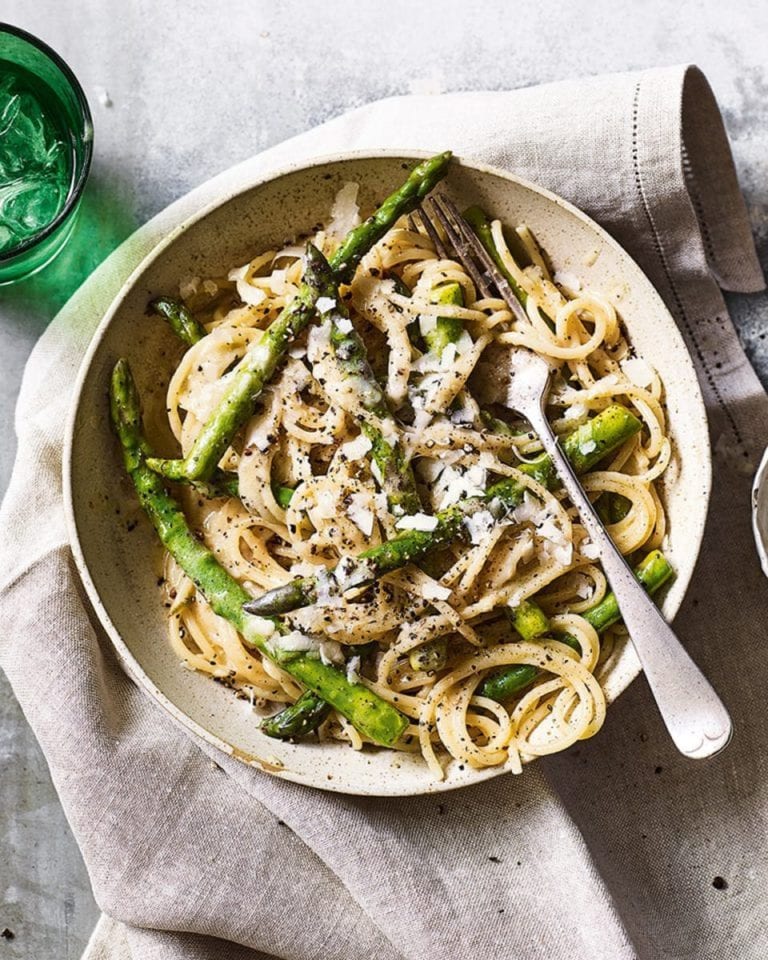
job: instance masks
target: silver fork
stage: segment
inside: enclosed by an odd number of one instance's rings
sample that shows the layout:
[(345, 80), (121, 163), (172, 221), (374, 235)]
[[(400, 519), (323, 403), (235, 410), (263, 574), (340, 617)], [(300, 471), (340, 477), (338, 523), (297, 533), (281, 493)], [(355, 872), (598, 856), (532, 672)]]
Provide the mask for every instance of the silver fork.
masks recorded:
[[(544, 449), (551, 459), (570, 501), (576, 508), (591, 540), (597, 549), (602, 566), (620, 606), (621, 612), (663, 720), (673, 741), (680, 752), (693, 759), (714, 756), (728, 744), (732, 733), (732, 724), (728, 712), (710, 684), (685, 650), (653, 601), (635, 577), (629, 565), (614, 544), (567, 460), (545, 415), (545, 405), (549, 390), (551, 373), (549, 364), (531, 350), (516, 348), (499, 348), (488, 368), (494, 376), (480, 378), (489, 402), (498, 402), (526, 419), (538, 436)], [(440, 224), (449, 244), (484, 296), (494, 296), (494, 288), (516, 316), (525, 316), (509, 285), (477, 237), (449, 199), (443, 196), (431, 200), (432, 217)], [(437, 234), (436, 227), (422, 205), (418, 213), (429, 235)]]

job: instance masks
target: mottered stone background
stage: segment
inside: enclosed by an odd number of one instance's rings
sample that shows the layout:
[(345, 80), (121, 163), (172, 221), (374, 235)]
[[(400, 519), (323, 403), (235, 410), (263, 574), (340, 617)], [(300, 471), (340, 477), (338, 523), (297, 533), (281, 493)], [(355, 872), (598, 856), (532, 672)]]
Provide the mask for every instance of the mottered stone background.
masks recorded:
[[(765, 269), (768, 261), (768, 3), (734, 0), (726, 6), (716, 0), (652, 0), (640, 5), (627, 0), (553, 0), (539, 5), (493, 0), (333, 0), (324, 4), (289, 0), (164, 0), (67, 0), (1, 0), (0, 18), (42, 38), (64, 57), (81, 80), (95, 116), (95, 160), (76, 239), (56, 263), (34, 279), (0, 290), (0, 493), (7, 486), (14, 454), (13, 409), (25, 359), (52, 317), (98, 262), (136, 227), (192, 187), (246, 157), (348, 109), (387, 95), (517, 87), (587, 74), (694, 61), (706, 72), (722, 107)], [(41, 753), (4, 679), (0, 677), (0, 932), (7, 928), (14, 938), (0, 938), (0, 959), (68, 960), (80, 954), (98, 915), (81, 861), (52, 788)], [(729, 305), (741, 336), (764, 383), (768, 385), (768, 297), (730, 296)]]

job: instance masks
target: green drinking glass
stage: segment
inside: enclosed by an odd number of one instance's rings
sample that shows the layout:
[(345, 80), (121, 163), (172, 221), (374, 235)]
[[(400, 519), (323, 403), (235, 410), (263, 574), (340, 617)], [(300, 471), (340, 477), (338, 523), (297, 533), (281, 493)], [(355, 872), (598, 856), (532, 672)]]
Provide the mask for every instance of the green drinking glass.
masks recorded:
[(93, 133), (91, 113), (82, 88), (70, 69), (52, 49), (23, 30), (0, 22), (0, 286), (12, 283), (36, 272), (50, 263), (62, 249), (72, 233), (92, 157)]

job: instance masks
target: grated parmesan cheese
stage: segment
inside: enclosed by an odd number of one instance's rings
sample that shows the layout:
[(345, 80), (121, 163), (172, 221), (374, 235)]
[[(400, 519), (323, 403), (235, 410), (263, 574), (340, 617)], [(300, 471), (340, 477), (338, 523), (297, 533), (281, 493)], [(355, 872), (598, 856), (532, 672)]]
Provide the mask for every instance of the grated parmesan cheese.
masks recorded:
[(445, 468), (445, 464), (438, 460), (423, 458), (418, 461), (416, 469), (421, 479), (428, 483), (432, 483), (437, 480), (440, 475)]
[(438, 525), (438, 521), (437, 517), (422, 513), (406, 516), (397, 521), (396, 528), (403, 530), (411, 530), (425, 532), (431, 532), (435, 530)]
[(346, 669), (346, 676), (349, 683), (355, 683), (359, 681), (359, 673), (361, 662), (361, 657), (358, 655), (353, 657), (347, 662)]
[(579, 548), (580, 553), (586, 558), (591, 559), (597, 559), (599, 556), (599, 547), (586, 537), (585, 539), (581, 541)]
[(323, 607), (340, 606), (342, 602), (339, 592), (339, 586), (333, 574), (326, 569), (323, 569), (316, 574), (316, 594), (317, 596), (316, 607)]
[(287, 271), (284, 269), (274, 269), (268, 278), (269, 285), (273, 293), (278, 296), (286, 294), (288, 291)]
[(270, 644), (273, 649), (278, 652), (315, 652), (319, 653), (320, 645), (319, 641), (304, 634), (297, 630), (284, 634), (277, 634), (271, 639)]
[(374, 513), (370, 506), (371, 502), (371, 496), (367, 493), (363, 492), (350, 495), (350, 502), (347, 508), (347, 514), (350, 519), (366, 537), (370, 537), (373, 531), (374, 521)]
[(329, 297), (321, 296), (316, 300), (316, 308), (318, 313), (322, 315), (334, 309), (337, 305), (337, 301), (334, 299)]
[(362, 432), (359, 436), (350, 441), (345, 442), (340, 448), (340, 453), (350, 461), (357, 461), (363, 458), (372, 448), (372, 443)]
[(359, 184), (352, 182), (346, 182), (338, 192), (331, 208), (331, 220), (327, 227), (327, 232), (341, 240), (355, 227), (360, 223), (359, 207), (357, 203), (357, 198), (359, 190)]
[(184, 399), (184, 408), (193, 414), (198, 420), (205, 422), (224, 396), (234, 376), (234, 371), (231, 372), (215, 380), (205, 381), (193, 390), (188, 391)]
[(359, 586), (375, 578), (373, 569), (367, 561), (348, 556), (340, 559), (332, 575), (342, 592)]
[(310, 327), (307, 343), (307, 357), (312, 363), (316, 363), (320, 361), (328, 355), (330, 343), (330, 322), (326, 319), (323, 323), (314, 325)]
[(547, 558), (553, 559), (562, 566), (568, 566), (572, 562), (573, 554), (573, 545), (566, 537), (561, 529), (549, 518), (537, 527), (537, 534), (541, 539), (541, 552)]
[(457, 353), (457, 347), (456, 343), (449, 343), (445, 345), (440, 361), (440, 364), (443, 369), (450, 369), (454, 364)]
[(631, 382), (637, 386), (644, 388), (650, 387), (653, 383), (655, 376), (655, 372), (648, 362), (639, 357), (624, 359), (620, 365), (622, 370)]
[(589, 580), (584, 577), (580, 577), (576, 589), (576, 595), (581, 599), (587, 599), (591, 596), (592, 590), (591, 591)]
[(320, 643), (319, 650), (321, 662), (326, 665), (339, 665), (343, 664), (345, 660), (342, 647), (337, 641), (327, 640)]
[(380, 431), (383, 438), (390, 446), (395, 446), (399, 441), (399, 430), (393, 419), (387, 418), (380, 422)]
[(474, 465), (465, 470), (446, 464), (435, 487), (436, 497), (443, 496), (439, 503), (439, 509), (444, 509), (465, 497), (482, 496), (485, 491), (487, 472), (484, 468), (478, 465)]
[(510, 518), (514, 523), (518, 523), (530, 522), (537, 526), (544, 522), (550, 515), (548, 510), (530, 492), (526, 490), (523, 495), (523, 500), (511, 513)]
[(380, 468), (375, 460), (370, 460), (370, 470), (372, 475), (376, 481), (379, 486), (383, 486), (383, 477)]
[(430, 314), (420, 314), (418, 318), (420, 332), (423, 337), (425, 337), (436, 329), (437, 317)]
[(481, 510), (464, 518), (464, 524), (470, 536), (471, 543), (474, 545), (480, 544), (485, 536), (491, 531), (495, 524), (495, 520), (491, 512), (487, 510)]
[(568, 422), (586, 420), (589, 413), (589, 409), (584, 403), (576, 402), (566, 408), (562, 415), (561, 420)]
[(331, 519), (335, 517), (337, 513), (337, 499), (331, 491), (320, 489), (316, 495), (316, 507), (314, 511), (319, 518), (327, 519)]
[(563, 271), (556, 271), (553, 277), (554, 282), (558, 285), (566, 288), (569, 292), (576, 293), (580, 292), (582, 288), (582, 283), (578, 277), (571, 273)]

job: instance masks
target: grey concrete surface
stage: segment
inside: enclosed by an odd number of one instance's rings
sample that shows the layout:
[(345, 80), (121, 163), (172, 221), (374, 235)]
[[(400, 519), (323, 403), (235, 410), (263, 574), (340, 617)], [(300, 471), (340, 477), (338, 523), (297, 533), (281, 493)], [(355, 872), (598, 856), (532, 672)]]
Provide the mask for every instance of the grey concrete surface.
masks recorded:
[[(65, 57), (81, 80), (91, 102), (95, 120), (96, 156), (78, 241), (45, 273), (13, 288), (0, 288), (0, 492), (8, 484), (14, 451), (12, 412), (25, 358), (51, 318), (85, 276), (132, 229), (192, 187), (239, 160), (345, 110), (380, 97), (398, 93), (510, 88), (586, 74), (694, 61), (705, 71), (722, 106), (764, 265), (768, 267), (768, 4), (736, 0), (725, 6), (718, 0), (651, 0), (644, 4), (606, 0), (559, 0), (527, 5), (502, 0), (336, 1), (324, 4), (266, 0), (167, 0), (163, 4), (146, 0), (1, 0), (0, 18), (42, 37)], [(4, 679), (0, 681), (0, 931), (8, 927), (15, 939), (0, 938), (0, 957), (54, 960), (79, 956), (97, 916), (85, 871), (50, 782), (41, 753)], [(768, 384), (767, 297), (730, 296), (729, 303), (745, 345), (764, 382)]]

